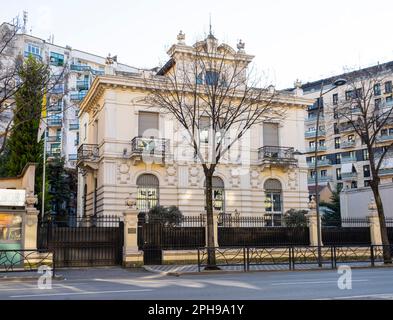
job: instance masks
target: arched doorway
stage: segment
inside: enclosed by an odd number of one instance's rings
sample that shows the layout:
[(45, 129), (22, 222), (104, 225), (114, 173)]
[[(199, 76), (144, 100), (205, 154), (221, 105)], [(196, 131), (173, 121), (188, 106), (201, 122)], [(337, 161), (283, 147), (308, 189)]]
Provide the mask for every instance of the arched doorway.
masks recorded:
[(151, 174), (141, 174), (137, 179), (137, 208), (142, 212), (146, 212), (155, 206), (159, 204), (159, 180), (155, 175)]
[[(213, 210), (217, 210), (221, 213), (225, 212), (225, 189), (223, 180), (219, 177), (215, 176), (212, 178), (212, 182), (213, 202)], [(205, 180), (204, 187), (206, 187), (206, 182)]]
[(282, 186), (280, 181), (276, 179), (269, 179), (264, 182), (265, 198), (265, 212), (266, 212), (265, 216), (267, 219), (266, 224), (272, 226), (281, 226), (282, 208)]

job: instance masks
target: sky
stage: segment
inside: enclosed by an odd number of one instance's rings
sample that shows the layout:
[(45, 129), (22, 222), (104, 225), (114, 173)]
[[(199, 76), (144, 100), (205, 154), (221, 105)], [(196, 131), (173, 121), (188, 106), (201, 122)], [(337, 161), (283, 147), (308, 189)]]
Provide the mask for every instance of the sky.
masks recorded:
[(235, 48), (240, 38), (245, 44), (246, 53), (255, 55), (254, 62), (257, 70), (266, 74), (271, 82), (279, 89), (291, 87), (296, 79), (300, 79), (303, 83), (339, 74), (346, 70), (364, 67), (393, 60), (392, 24), (393, 20), (393, 1), (389, 0), (295, 0), (225, 0), (200, 0), (196, 1), (178, 0), (114, 0), (110, 1), (96, 0), (76, 0), (60, 1), (38, 0), (22, 0), (14, 1), (0, 0), (5, 4), (1, 6), (0, 21), (9, 21), (18, 14), (22, 18), (24, 10), (28, 12), (27, 30), (36, 36), (46, 39), (53, 34), (55, 43), (62, 46), (69, 45), (74, 48), (104, 56), (110, 53), (119, 57), (117, 61), (141, 68), (152, 68), (165, 63), (168, 59), (166, 52), (176, 41), (176, 37), (181, 29), (186, 35), (186, 43), (190, 45), (204, 37), (209, 32), (209, 16), (211, 15), (213, 33), (220, 42), (224, 42)]

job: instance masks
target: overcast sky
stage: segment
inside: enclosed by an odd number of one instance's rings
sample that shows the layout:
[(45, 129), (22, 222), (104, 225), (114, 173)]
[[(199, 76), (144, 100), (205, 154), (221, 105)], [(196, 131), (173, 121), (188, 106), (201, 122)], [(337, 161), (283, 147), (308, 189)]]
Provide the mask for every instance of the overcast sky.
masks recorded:
[(198, 39), (202, 38), (209, 30), (209, 12), (212, 17), (213, 32), (220, 41), (225, 42), (235, 48), (239, 38), (246, 43), (246, 52), (255, 55), (254, 61), (258, 70), (267, 72), (275, 85), (279, 88), (291, 87), (295, 79), (299, 78), (303, 83), (340, 73), (346, 68), (358, 68), (393, 60), (392, 24), (393, 20), (393, 0), (331, 0), (327, 1), (305, 0), (262, 0), (258, 1), (246, 0), (200, 0), (196, 1), (154, 0), (139, 1), (131, 0), (74, 0), (60, 1), (38, 0), (22, 0), (12, 1), (0, 0), (6, 3), (1, 6), (0, 17), (2, 21), (9, 21), (18, 14), (22, 17), (23, 9), (29, 12), (28, 30), (32, 29), (32, 34), (45, 39), (54, 33), (55, 43), (63, 46), (68, 45), (78, 49), (105, 56), (109, 53), (118, 55), (119, 61), (137, 67), (152, 68), (167, 60), (166, 50), (176, 41), (176, 36), (181, 29), (186, 35), (186, 43), (191, 45)]

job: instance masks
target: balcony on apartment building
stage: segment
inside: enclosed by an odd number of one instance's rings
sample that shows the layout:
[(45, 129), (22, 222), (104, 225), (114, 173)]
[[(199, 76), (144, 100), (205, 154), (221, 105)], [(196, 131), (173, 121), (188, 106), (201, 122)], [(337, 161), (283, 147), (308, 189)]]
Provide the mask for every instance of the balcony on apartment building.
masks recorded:
[[(323, 152), (321, 151), (327, 151), (327, 147), (324, 145), (318, 145), (317, 148), (318, 153), (319, 151)], [(306, 148), (306, 153), (310, 153), (315, 152), (315, 146), (311, 146)]]
[[(330, 166), (332, 165), (331, 161), (328, 159), (318, 159), (317, 163), (317, 167)], [(308, 161), (307, 163), (308, 167), (312, 168), (315, 167), (315, 162), (313, 161)]]
[(294, 148), (292, 147), (269, 146), (264, 146), (258, 149), (258, 159), (260, 164), (266, 164), (282, 166), (293, 164), (297, 162), (294, 156)]
[(91, 69), (92, 68), (88, 65), (72, 64), (71, 63), (70, 68), (73, 71), (85, 72), (83, 71), (90, 71)]
[[(379, 171), (379, 176), (383, 176), (392, 175), (393, 173), (393, 157), (391, 153), (389, 151), (385, 156), (381, 164)], [(375, 161), (377, 163), (378, 163), (380, 159), (377, 154)]]
[(50, 160), (57, 157), (60, 157), (61, 153), (61, 152), (60, 148), (55, 148), (51, 149), (51, 150), (47, 152), (47, 156), (48, 160)]
[[(315, 115), (311, 115), (306, 118), (305, 119), (305, 123), (308, 124), (312, 123), (317, 121), (317, 116)], [(324, 121), (324, 116), (322, 115), (320, 115), (320, 122)]]
[(77, 154), (70, 154), (69, 153), (68, 158), (69, 161), (73, 161), (77, 160)]
[(377, 137), (376, 140), (377, 142), (381, 143), (389, 141), (392, 141), (393, 139), (393, 135), (389, 134), (390, 135), (382, 135)]
[(131, 141), (131, 151), (130, 158), (137, 162), (146, 160), (150, 162), (152, 160), (157, 161), (162, 163), (165, 162), (165, 158), (168, 158), (170, 149), (170, 143), (169, 139), (158, 138), (150, 137), (151, 138), (138, 136), (139, 137), (134, 137)]
[(344, 149), (347, 148), (352, 148), (356, 146), (356, 141), (354, 140), (346, 140), (348, 141), (343, 141), (340, 143), (340, 147)]
[[(319, 176), (318, 179), (318, 184), (322, 184), (333, 181), (333, 177), (331, 176)], [(311, 185), (315, 184), (315, 177), (308, 177), (308, 181), (307, 179), (309, 185)]]
[(341, 163), (353, 163), (357, 161), (357, 160), (356, 156), (352, 155), (350, 156), (341, 156)]
[(65, 90), (64, 89), (64, 85), (62, 84), (59, 84), (55, 85), (48, 91), (52, 94), (57, 94), (55, 95), (64, 94)]
[(88, 91), (83, 91), (76, 93), (72, 93), (70, 96), (70, 100), (75, 101), (79, 101), (83, 100), (83, 99), (85, 96), (87, 92)]
[(48, 117), (47, 122), (48, 127), (61, 127), (62, 125), (62, 119), (60, 118), (49, 118)]
[(57, 136), (48, 136), (47, 138), (47, 142), (61, 142), (61, 136), (55, 135)]
[(24, 51), (24, 57), (26, 57), (26, 58), (30, 56), (30, 55), (40, 61), (42, 61), (42, 56), (39, 54), (27, 51)]
[(338, 125), (339, 132), (343, 133), (347, 132), (351, 132), (355, 130), (354, 129), (353, 125), (349, 123), (347, 123), (343, 124), (345, 123)]
[[(315, 138), (316, 132), (317, 131), (313, 130), (311, 131), (306, 131), (305, 134), (305, 138)], [(326, 133), (325, 130), (318, 130), (318, 136), (320, 137), (325, 136)]]
[(80, 145), (77, 151), (77, 166), (82, 168), (86, 168), (88, 167), (93, 169), (97, 169), (98, 168), (96, 164), (99, 158), (99, 148), (97, 144), (84, 144)]
[(77, 80), (76, 82), (76, 86), (77, 90), (81, 91), (84, 90), (88, 90), (90, 85), (89, 81), (85, 80)]
[(79, 130), (79, 123), (70, 123), (69, 126), (69, 130)]
[(48, 112), (61, 112), (62, 110), (62, 106), (60, 105), (51, 105), (53, 106), (49, 106), (47, 109)]

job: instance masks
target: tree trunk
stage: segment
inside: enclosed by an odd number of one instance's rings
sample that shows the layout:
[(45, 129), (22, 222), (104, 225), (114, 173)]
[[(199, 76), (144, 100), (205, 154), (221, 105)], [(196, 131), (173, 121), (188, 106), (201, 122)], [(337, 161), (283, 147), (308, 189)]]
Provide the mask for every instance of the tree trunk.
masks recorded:
[(391, 253), (389, 240), (386, 225), (383, 206), (381, 197), (380, 195), (378, 181), (374, 182), (373, 180), (370, 185), (373, 192), (374, 198), (377, 208), (378, 215), (379, 219), (383, 250), (384, 264), (391, 263), (392, 263), (391, 259)]
[(219, 270), (216, 264), (216, 259), (214, 245), (214, 234), (213, 211), (213, 207), (212, 188), (212, 184), (213, 170), (205, 170), (205, 185), (206, 183), (205, 190), (206, 203), (207, 229), (207, 265), (205, 270)]

